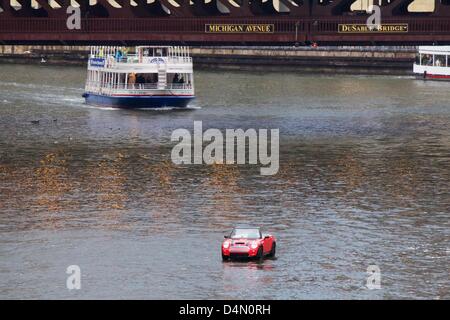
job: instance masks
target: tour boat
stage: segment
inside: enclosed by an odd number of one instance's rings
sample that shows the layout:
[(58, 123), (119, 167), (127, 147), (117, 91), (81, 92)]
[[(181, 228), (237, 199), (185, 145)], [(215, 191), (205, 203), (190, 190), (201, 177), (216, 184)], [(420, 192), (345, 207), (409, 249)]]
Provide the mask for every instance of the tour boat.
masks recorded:
[(416, 57), (413, 72), (424, 79), (442, 80), (446, 80), (450, 81), (450, 46), (420, 46)]
[(87, 79), (83, 96), (87, 104), (101, 106), (107, 106), (121, 108), (151, 108), (174, 107), (186, 107), (190, 101), (195, 98), (194, 91), (193, 64), (187, 47), (161, 46), (137, 46), (132, 53), (123, 47), (101, 46), (92, 46), (90, 50)]

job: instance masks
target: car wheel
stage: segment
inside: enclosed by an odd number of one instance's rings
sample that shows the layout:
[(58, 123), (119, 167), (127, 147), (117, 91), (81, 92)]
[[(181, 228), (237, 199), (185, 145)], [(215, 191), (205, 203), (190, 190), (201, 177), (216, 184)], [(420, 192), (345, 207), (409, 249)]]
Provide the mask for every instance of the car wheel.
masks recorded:
[(229, 256), (227, 256), (222, 254), (222, 260), (224, 261), (228, 261), (229, 260)]
[(276, 242), (273, 242), (273, 243), (270, 254), (269, 253), (269, 257), (274, 258), (275, 258), (276, 252)]
[(264, 247), (260, 246), (257, 253), (257, 258), (259, 262), (262, 262), (264, 258), (264, 255), (263, 248)]

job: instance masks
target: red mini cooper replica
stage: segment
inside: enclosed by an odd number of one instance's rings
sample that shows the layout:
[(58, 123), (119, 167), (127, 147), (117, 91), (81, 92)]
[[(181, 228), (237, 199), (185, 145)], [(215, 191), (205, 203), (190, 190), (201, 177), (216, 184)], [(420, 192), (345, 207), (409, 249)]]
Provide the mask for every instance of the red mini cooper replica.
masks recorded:
[(235, 227), (230, 235), (224, 237), (225, 239), (222, 244), (221, 250), (222, 252), (222, 259), (225, 261), (236, 258), (253, 258), (258, 259), (261, 261), (266, 257), (275, 257), (276, 247), (276, 238), (272, 235), (266, 234), (262, 234), (259, 228), (251, 227)]

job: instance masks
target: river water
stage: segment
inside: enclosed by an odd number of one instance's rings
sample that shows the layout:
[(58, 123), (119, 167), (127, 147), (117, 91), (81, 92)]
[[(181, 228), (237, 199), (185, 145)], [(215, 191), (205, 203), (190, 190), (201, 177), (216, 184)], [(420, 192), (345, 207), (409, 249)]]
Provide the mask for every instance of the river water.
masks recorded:
[[(82, 102), (85, 68), (40, 66), (0, 65), (0, 298), (90, 299), (94, 298), (179, 299), (303, 299), (318, 298), (331, 299), (450, 298), (450, 83), (426, 82), (408, 77), (332, 75), (317, 76), (283, 73), (219, 72), (197, 70), (195, 77), (197, 98), (189, 110), (129, 111), (89, 107)], [(178, 128), (192, 129), (194, 120), (202, 121), (204, 129), (280, 128), (280, 170), (276, 176), (261, 176), (257, 165), (176, 165), (171, 162), (171, 132)], [(277, 258), (260, 264), (253, 262), (222, 263), (219, 243), (235, 224), (259, 225), (277, 236)], [(77, 264), (81, 270), (81, 290), (67, 290), (66, 267)], [(381, 290), (369, 290), (366, 286), (368, 265), (377, 265), (381, 272)]]

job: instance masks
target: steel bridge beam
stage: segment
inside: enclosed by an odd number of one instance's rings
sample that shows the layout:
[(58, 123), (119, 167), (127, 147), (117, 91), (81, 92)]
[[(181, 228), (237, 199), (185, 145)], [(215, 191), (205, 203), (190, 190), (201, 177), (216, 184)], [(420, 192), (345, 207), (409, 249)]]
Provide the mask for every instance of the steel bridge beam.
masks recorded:
[[(9, 0), (0, 0), (0, 5), (3, 10), (0, 14), (0, 41), (7, 43), (34, 43), (38, 44), (55, 43), (75, 44), (88, 43), (155, 43), (232, 44), (236, 43), (273, 44), (314, 41), (332, 43), (406, 43), (411, 44), (428, 42), (450, 43), (450, 0), (436, 0), (435, 12), (425, 14), (405, 14), (405, 8), (414, 0), (382, 0), (382, 24), (406, 24), (408, 28), (407, 32), (399, 33), (340, 33), (339, 24), (356, 24), (365, 25), (368, 14), (349, 14), (350, 6), (356, 0), (280, 0), (286, 10), (282, 13), (277, 11), (271, 0), (232, 0), (212, 0), (208, 3), (202, 0), (157, 0), (149, 5), (146, 0), (135, 0), (138, 6), (131, 6), (129, 0), (115, 0), (122, 8), (116, 8), (107, 0), (99, 0), (95, 6), (89, 6), (89, 0), (77, 0), (81, 7), (82, 16), (81, 30), (68, 30), (66, 26), (68, 0), (56, 0), (62, 7), (57, 9), (50, 6), (47, 0), (36, 0), (41, 5), (39, 10), (30, 7), (31, 0), (19, 0), (22, 6), (21, 10), (12, 9)], [(240, 24), (273, 25), (273, 31), (264, 33), (221, 33), (207, 32), (206, 28), (208, 24), (223, 24), (227, 25)]]

